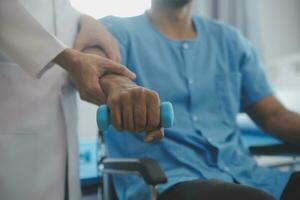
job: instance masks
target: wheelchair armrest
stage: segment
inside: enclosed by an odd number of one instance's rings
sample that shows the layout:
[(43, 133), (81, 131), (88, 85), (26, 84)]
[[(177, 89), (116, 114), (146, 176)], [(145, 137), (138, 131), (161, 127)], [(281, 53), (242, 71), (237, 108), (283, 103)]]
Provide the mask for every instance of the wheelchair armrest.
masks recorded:
[(276, 144), (276, 145), (258, 146), (253, 146), (249, 148), (250, 152), (252, 155), (265, 156), (300, 156), (300, 147), (299, 145), (289, 144)]
[(148, 185), (155, 185), (165, 183), (167, 182), (167, 178), (165, 174), (160, 167), (158, 163), (154, 160), (146, 158), (134, 159), (119, 159), (107, 158), (103, 160), (101, 164), (103, 168), (103, 172), (111, 174), (136, 174), (141, 176)]

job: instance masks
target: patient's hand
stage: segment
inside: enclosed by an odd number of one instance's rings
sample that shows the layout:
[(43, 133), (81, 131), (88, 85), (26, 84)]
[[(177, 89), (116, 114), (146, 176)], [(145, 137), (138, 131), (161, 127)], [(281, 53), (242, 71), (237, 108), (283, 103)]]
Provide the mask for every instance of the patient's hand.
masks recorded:
[(110, 110), (110, 115), (111, 121), (113, 125), (117, 130), (122, 131), (139, 132), (144, 131), (148, 132), (144, 138), (145, 141), (151, 141), (154, 139), (161, 139), (163, 136), (163, 130), (160, 126), (160, 102), (158, 94), (154, 91), (148, 89), (137, 85), (128, 78), (123, 76), (108, 74), (99, 80), (107, 97), (107, 104)]

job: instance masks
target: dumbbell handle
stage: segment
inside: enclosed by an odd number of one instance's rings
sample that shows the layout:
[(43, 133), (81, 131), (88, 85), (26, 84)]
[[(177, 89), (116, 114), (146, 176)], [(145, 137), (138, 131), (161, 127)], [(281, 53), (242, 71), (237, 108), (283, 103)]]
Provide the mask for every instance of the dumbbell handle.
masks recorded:
[[(162, 102), (160, 106), (160, 114), (161, 124), (163, 128), (168, 128), (172, 126), (174, 122), (174, 113), (172, 104), (169, 102)], [(107, 105), (103, 105), (98, 108), (96, 117), (97, 119), (97, 123), (99, 130), (103, 130), (103, 131), (107, 130), (110, 124), (110, 118), (109, 109)]]

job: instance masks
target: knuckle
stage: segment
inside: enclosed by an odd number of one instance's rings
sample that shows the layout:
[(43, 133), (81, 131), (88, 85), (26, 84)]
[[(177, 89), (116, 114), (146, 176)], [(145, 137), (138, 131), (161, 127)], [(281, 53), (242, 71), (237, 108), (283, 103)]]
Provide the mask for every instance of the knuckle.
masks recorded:
[(137, 87), (132, 89), (132, 94), (133, 96), (136, 101), (140, 101), (144, 98), (145, 94), (145, 89), (142, 87)]
[(128, 102), (130, 99), (130, 93), (128, 92), (122, 92), (120, 96), (121, 101), (124, 102)]
[(109, 97), (107, 100), (107, 105), (110, 107), (114, 106), (118, 104), (119, 104), (120, 100), (119, 97), (115, 96), (111, 96), (113, 97)]
[(139, 94), (144, 94), (145, 90), (145, 88), (141, 87), (137, 87), (133, 88), (133, 93), (136, 94), (141, 95)]
[(148, 91), (148, 94), (150, 98), (154, 100), (155, 98), (155, 100), (159, 100), (159, 94), (157, 92), (153, 91)]

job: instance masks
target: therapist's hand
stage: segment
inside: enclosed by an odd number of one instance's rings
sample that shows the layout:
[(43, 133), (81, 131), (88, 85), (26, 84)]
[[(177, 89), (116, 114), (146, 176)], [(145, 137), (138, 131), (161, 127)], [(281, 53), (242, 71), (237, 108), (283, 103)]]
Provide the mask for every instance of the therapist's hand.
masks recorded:
[(149, 142), (155, 139), (160, 139), (164, 136), (164, 132), (162, 128), (160, 128), (160, 100), (158, 94), (154, 91), (137, 85), (129, 79), (123, 76), (110, 74), (104, 76), (99, 80), (107, 97), (107, 104), (110, 110), (110, 118), (113, 125), (117, 130), (122, 131), (137, 132), (146, 131), (147, 133), (144, 138), (145, 141)]
[(116, 62), (106, 58), (95, 55), (84, 53), (71, 49), (66, 49), (57, 56), (53, 61), (54, 63), (58, 64), (62, 67), (67, 71), (68, 71), (75, 85), (79, 92), (80, 96), (82, 99), (95, 104), (100, 105), (106, 102), (106, 97), (99, 82), (99, 78), (105, 75), (110, 73), (119, 74), (127, 77), (131, 79), (135, 79), (135, 74), (130, 71), (122, 65)]
[(74, 50), (75, 49), (79, 51), (83, 51), (88, 48), (93, 47), (97, 47), (101, 48), (104, 52), (107, 58), (111, 59), (117, 62), (121, 62), (121, 58), (118, 46), (116, 41), (113, 37), (100, 22), (91, 17), (86, 15), (82, 15), (80, 18), (79, 27), (79, 31), (75, 40), (74, 46)]

